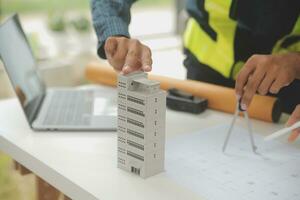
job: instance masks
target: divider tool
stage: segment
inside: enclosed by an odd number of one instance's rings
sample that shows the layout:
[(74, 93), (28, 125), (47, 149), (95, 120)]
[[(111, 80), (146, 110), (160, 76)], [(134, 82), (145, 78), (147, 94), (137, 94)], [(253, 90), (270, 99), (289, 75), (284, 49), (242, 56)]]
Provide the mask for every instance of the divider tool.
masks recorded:
[(222, 150), (223, 152), (224, 153), (227, 147), (228, 143), (230, 137), (236, 120), (240, 112), (242, 112), (247, 121), (248, 131), (250, 139), (252, 150), (255, 154), (257, 148), (254, 143), (253, 134), (250, 120), (247, 111), (242, 109), (240, 105), (240, 103), (239, 101), (236, 105), (236, 109), (234, 115), (234, 116), (229, 129), (226, 137), (224, 143)]

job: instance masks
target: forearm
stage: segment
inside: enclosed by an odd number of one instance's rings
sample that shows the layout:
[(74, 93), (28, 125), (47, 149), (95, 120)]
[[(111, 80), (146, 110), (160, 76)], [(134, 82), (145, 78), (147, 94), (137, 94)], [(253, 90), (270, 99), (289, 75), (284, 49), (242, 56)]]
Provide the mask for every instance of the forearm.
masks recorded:
[(98, 55), (103, 58), (105, 58), (105, 54), (103, 49), (106, 39), (111, 36), (121, 35), (129, 37), (128, 27), (131, 19), (130, 13), (130, 9), (135, 0), (92, 0), (92, 12), (93, 22), (96, 33), (98, 40)]

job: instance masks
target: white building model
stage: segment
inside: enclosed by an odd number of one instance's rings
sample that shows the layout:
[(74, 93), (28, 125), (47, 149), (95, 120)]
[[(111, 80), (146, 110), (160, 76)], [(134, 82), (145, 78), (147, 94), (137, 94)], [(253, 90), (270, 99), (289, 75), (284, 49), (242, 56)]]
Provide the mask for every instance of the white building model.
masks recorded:
[(142, 72), (135, 72), (128, 75), (119, 75), (118, 78), (118, 155), (118, 167), (125, 170), (136, 174), (144, 178), (151, 176), (164, 171), (165, 145), (165, 122), (166, 100), (166, 93), (159, 88), (159, 82), (150, 80), (147, 79), (147, 74)]

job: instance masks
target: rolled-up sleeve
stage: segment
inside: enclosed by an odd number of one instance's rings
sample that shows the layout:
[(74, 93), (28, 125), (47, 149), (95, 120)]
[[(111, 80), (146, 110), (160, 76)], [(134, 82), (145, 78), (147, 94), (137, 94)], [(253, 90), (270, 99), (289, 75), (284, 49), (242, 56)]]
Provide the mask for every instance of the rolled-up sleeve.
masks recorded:
[(111, 36), (121, 35), (127, 37), (131, 36), (129, 34), (128, 28), (131, 18), (130, 11), (131, 5), (137, 0), (91, 0), (91, 6), (93, 22), (94, 28), (98, 39), (97, 54), (102, 58), (106, 58), (104, 50), (104, 44), (107, 38)]

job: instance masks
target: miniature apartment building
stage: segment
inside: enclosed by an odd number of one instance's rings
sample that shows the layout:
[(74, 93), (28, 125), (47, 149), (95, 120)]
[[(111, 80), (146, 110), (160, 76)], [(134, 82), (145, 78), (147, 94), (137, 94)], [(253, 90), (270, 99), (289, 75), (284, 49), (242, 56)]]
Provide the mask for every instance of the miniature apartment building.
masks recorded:
[(144, 178), (154, 175), (163, 171), (164, 169), (165, 147), (165, 123), (166, 101), (166, 93), (160, 89), (160, 85), (159, 82), (147, 79), (147, 74), (143, 72), (135, 72), (128, 75), (119, 75), (118, 78), (118, 155), (118, 167), (138, 175)]

